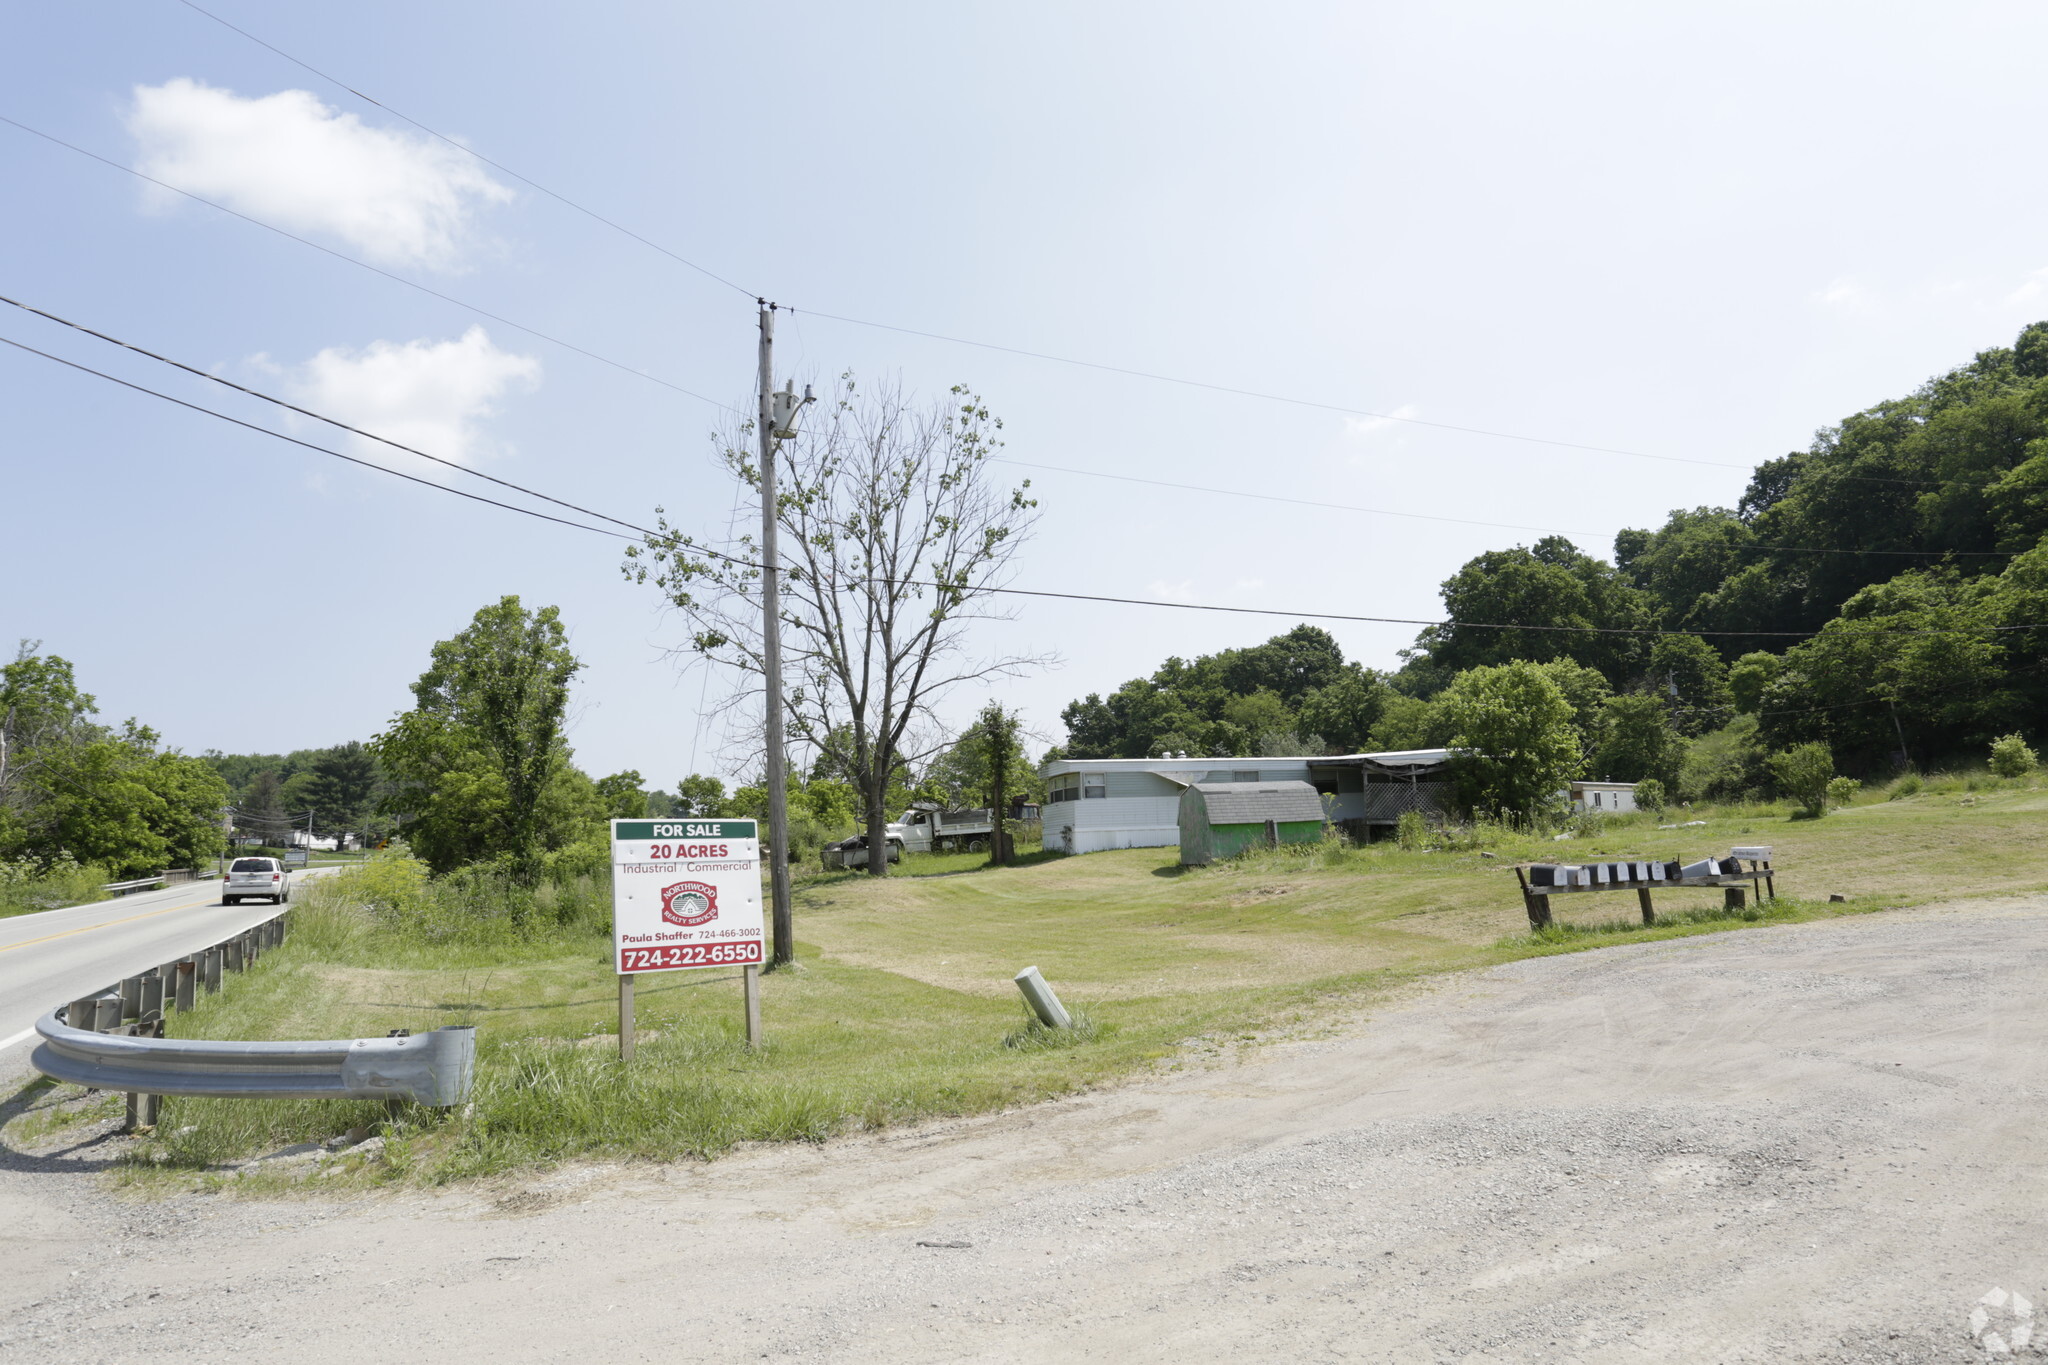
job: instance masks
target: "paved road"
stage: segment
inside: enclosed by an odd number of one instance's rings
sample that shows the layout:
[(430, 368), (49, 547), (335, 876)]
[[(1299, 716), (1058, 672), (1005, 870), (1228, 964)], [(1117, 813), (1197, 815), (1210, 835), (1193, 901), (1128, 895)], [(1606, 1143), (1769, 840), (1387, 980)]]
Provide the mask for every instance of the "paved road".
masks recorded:
[[(53, 1007), (226, 938), (277, 913), (267, 902), (221, 906), (218, 882), (200, 882), (100, 902), (0, 920), (0, 1082), (26, 1073), (35, 1020)], [(295, 872), (295, 881), (321, 872)]]
[(1729, 933), (1528, 961), (1452, 978), (1339, 1031), (1052, 1104), (816, 1145), (761, 1146), (713, 1163), (584, 1163), (437, 1193), (277, 1201), (188, 1194), (141, 1206), (98, 1183), (123, 1144), (106, 1126), (0, 1151), (0, 1359), (30, 1365), (187, 1358), (351, 1364), (402, 1339), (407, 1354), (502, 1362), (1083, 1362), (1486, 1362), (1490, 1365), (1901, 1365), (2041, 1358), (2034, 1323), (2048, 1324), (2048, 1154), (2039, 1134), (2048, 1081), (2048, 897), (2038, 896)]

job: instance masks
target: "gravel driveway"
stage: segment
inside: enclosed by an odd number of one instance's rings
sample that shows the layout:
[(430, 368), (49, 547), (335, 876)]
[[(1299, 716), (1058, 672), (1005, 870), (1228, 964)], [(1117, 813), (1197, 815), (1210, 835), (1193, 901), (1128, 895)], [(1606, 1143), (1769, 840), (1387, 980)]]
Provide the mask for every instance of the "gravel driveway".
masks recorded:
[(2032, 1357), (2033, 1302), (2048, 1304), (2048, 1163), (2040, 1089), (2048, 1055), (2048, 898), (2033, 897), (1753, 930), (1544, 959), (1450, 979), (1329, 1036), (1030, 1110), (809, 1148), (752, 1150), (705, 1167), (592, 1166), (446, 1195), (271, 1203), (193, 1196), (140, 1206), (108, 1198), (83, 1160), (7, 1157), (0, 1170), (0, 1357), (12, 1362), (243, 1358), (357, 1363), (367, 1352), (493, 1361), (1966, 1361)]

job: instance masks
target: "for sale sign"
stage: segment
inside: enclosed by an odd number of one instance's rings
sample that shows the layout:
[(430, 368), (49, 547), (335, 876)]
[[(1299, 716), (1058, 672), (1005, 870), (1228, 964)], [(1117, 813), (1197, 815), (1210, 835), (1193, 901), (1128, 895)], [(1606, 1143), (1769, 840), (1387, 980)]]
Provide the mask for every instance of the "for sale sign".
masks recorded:
[(758, 828), (753, 820), (616, 820), (612, 822), (615, 960), (621, 974), (763, 963), (766, 958), (760, 886)]

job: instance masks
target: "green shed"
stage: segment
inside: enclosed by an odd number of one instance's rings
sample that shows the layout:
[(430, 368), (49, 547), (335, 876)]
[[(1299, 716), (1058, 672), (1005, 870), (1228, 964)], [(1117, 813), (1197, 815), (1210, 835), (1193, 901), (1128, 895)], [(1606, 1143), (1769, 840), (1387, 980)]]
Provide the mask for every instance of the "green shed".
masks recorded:
[(1191, 784), (1183, 788), (1178, 816), (1182, 865), (1203, 865), (1233, 856), (1250, 848), (1287, 843), (1315, 843), (1321, 839), (1325, 821), (1323, 806), (1315, 787), (1304, 781)]

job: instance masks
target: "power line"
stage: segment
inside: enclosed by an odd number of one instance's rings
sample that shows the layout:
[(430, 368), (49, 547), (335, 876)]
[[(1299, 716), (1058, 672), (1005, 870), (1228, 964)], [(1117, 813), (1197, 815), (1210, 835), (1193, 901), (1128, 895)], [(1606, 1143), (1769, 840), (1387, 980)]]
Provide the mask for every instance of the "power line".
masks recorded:
[[(992, 594), (1212, 612), (1427, 627), (1585, 634), (1728, 636), (1749, 638), (1812, 637), (1816, 631), (1743, 631), (1548, 625), (1444, 621), (1183, 602), (990, 586), (974, 588), (969, 595)], [(662, 535), (640, 528), (638, 536), (576, 522), (444, 485), (290, 436), (0, 336), (0, 343), (176, 405), (323, 454), (480, 503), (603, 536), (645, 542), (664, 541), (742, 568), (760, 568), (758, 564), (699, 545), (677, 534)], [(1973, 635), (2048, 628), (2047, 624), (2035, 623), (1960, 630), (1924, 630), (1836, 632), (1847, 635), (1922, 636)], [(877, 578), (864, 581), (958, 592), (958, 586), (922, 580)]]
[[(260, 400), (472, 476), (645, 535), (646, 528), (440, 457), (287, 401), (2, 294), (0, 301), (42, 318)], [(1561, 535), (1586, 535), (1592, 533), (1339, 504), (1243, 490), (1220, 488), (1025, 461), (998, 455), (997, 461), (1023, 468), (1224, 496), (1392, 517)], [(1811, 553), (1896, 555), (1931, 557), (1942, 555), (1991, 556), (2013, 552), (1872, 550), (1751, 544), (1735, 548)]]
[(638, 537), (561, 518), (445, 485), (305, 441), (129, 381), (38, 349), (0, 335), (0, 343), (197, 412), (345, 461), (461, 497), (525, 515), (602, 535), (632, 540)]
[(248, 387), (8, 297), (0, 294), (0, 301), (85, 334), (260, 400), (458, 471), (592, 517), (624, 527), (642, 535), (650, 534), (645, 528), (502, 479), (376, 434)]
[(693, 261), (458, 141), (327, 73), (286, 51), (188, 0), (179, 0), (187, 7), (379, 109), (411, 125), (441, 142), (515, 179), (602, 224), (609, 227), (692, 270), (749, 298), (758, 298), (758, 291), (750, 290), (698, 263)]
[(110, 167), (365, 270), (541, 340), (724, 410), (730, 410), (729, 405), (637, 368), (487, 310), (294, 233), (147, 174), (42, 131), (1, 113), (0, 121)]
[[(1748, 631), (1544, 625), (1395, 618), (1286, 609), (1183, 602), (1016, 588), (984, 586), (971, 589), (966, 596), (984, 593), (1237, 614), (1287, 617), (1304, 620), (1320, 620), (1446, 628), (1581, 634), (1661, 636), (1787, 637), (1811, 638), (1821, 631), (1752, 630)], [(1964, 636), (2003, 632), (2048, 629), (2048, 622), (1967, 629), (1851, 631), (1834, 632), (1838, 636)], [(957, 586), (922, 580), (876, 578), (868, 581), (959, 591)]]
[[(805, 308), (811, 315), (835, 322), (1157, 382), (1354, 416), (1586, 452), (1708, 467), (1749, 470), (1749, 465), (1643, 452), (1434, 421), (1395, 413), (1386, 413), (1104, 363)], [(760, 299), (764, 292), (749, 289), (452, 138), (189, 0), (178, 2), (299, 67), (476, 160), (526, 184), (561, 203), (712, 280), (743, 295)], [(1938, 481), (1897, 479), (1874, 476), (1841, 475), (1858, 481), (1938, 487)]]
[[(1375, 515), (1569, 536), (1587, 536), (1597, 534), (1592, 532), (1494, 522), (1374, 508), (1237, 489), (1220, 488), (1109, 472), (1050, 465), (1000, 455), (989, 457), (998, 462), (1030, 469), (1208, 494)], [(1820, 554), (1858, 554), (1936, 558), (1949, 555), (1977, 557), (2011, 555), (2006, 551), (1924, 550), (1898, 550), (1792, 546), (1752, 542), (1732, 548)]]

